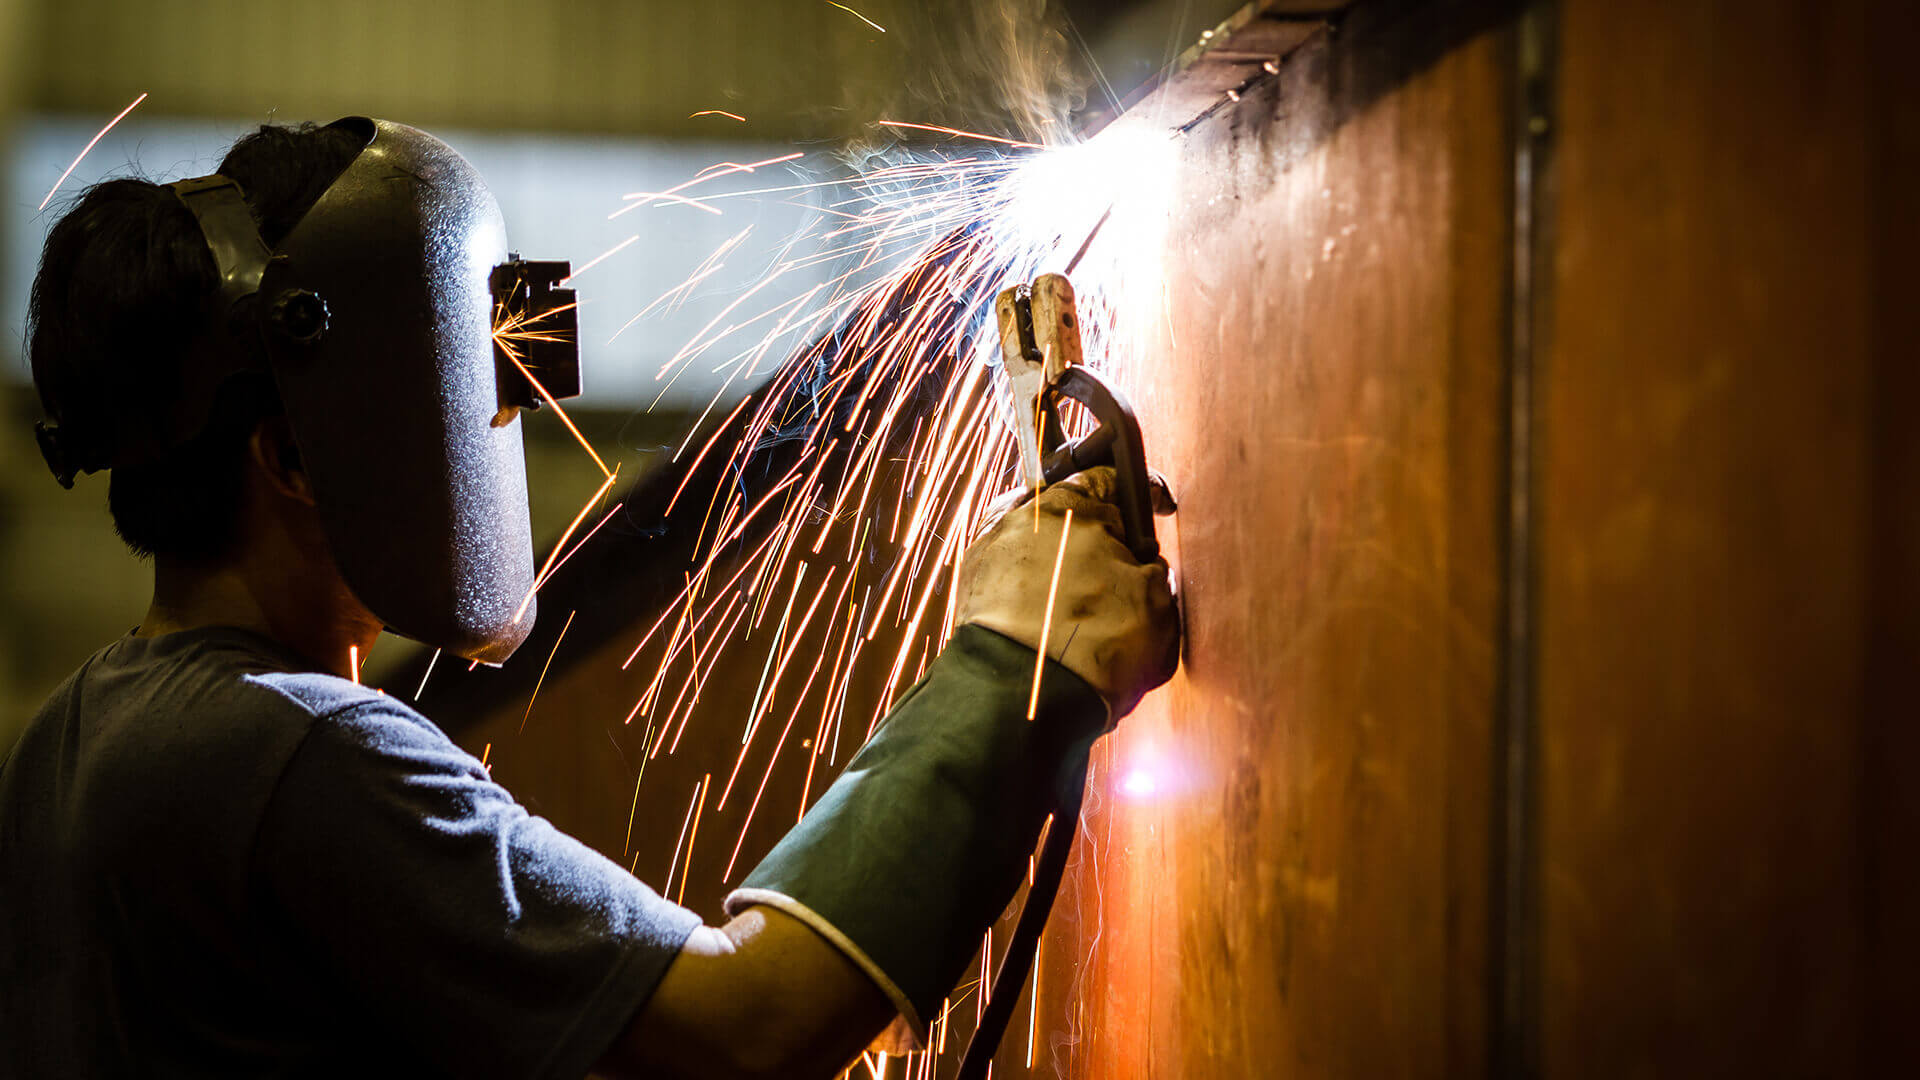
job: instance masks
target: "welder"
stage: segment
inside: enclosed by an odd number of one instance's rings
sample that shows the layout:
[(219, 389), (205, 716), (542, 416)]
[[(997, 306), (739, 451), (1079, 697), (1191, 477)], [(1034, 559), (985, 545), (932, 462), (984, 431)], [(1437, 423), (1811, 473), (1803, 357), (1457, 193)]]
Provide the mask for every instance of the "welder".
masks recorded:
[[(964, 556), (954, 637), (819, 802), (727, 900), (728, 922), (711, 927), (521, 806), (422, 714), (346, 676), (384, 628), (475, 661), (504, 662), (531, 628), (532, 549), (514, 377), (493, 351), (493, 311), (518, 280), (499, 209), (470, 165), (430, 134), (389, 122), (352, 117), (324, 127), (265, 128), (238, 141), (214, 175), (166, 185), (121, 178), (91, 187), (51, 229), (31, 295), (28, 349), (45, 416), (36, 435), (57, 479), (106, 470), (114, 527), (154, 568), (153, 602), (139, 626), (86, 661), (36, 714), (0, 772), (0, 1076), (126, 1075), (831, 1076), (885, 1028), (916, 1040), (1016, 887), (1057, 786), (1077, 773), (1091, 743), (1173, 672), (1179, 634), (1164, 563), (1139, 563), (1123, 543), (1108, 470), (1080, 473), (984, 531)], [(1075, 631), (1042, 638), (1050, 579), (1063, 546), (1055, 617)], [(1035, 664), (1043, 665), (1037, 712), (1027, 719)]]

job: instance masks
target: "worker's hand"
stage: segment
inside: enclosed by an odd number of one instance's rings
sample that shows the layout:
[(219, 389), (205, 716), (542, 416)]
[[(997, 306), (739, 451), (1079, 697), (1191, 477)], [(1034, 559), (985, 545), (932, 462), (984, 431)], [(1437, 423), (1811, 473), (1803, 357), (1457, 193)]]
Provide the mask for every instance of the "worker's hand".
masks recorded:
[[(1178, 664), (1180, 625), (1164, 560), (1142, 565), (1126, 547), (1120, 512), (1112, 500), (1116, 474), (1111, 467), (1088, 470), (1048, 487), (1034, 500), (1014, 506), (989, 524), (966, 552), (960, 571), (957, 622), (981, 625), (1038, 650), (1047, 620), (1047, 601), (1057, 559), (1061, 567), (1045, 646), (1047, 654), (1089, 683), (1107, 701), (1114, 722), (1132, 710), (1145, 693), (1170, 679)], [(1063, 529), (1068, 534), (1063, 555), (1061, 546)]]

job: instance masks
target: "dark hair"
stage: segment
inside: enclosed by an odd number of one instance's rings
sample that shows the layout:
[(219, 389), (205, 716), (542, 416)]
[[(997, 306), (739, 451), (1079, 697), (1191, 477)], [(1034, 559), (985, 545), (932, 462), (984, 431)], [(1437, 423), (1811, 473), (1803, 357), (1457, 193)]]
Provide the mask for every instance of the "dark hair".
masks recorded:
[[(48, 233), (27, 313), (28, 352), (43, 407), (65, 432), (82, 442), (122, 429), (175, 404), (184, 371), (214, 315), (219, 273), (193, 215), (164, 184), (118, 178), (89, 187)], [(205, 561), (225, 555), (233, 543), (244, 474), (246, 441), (259, 421), (280, 411), (277, 394), (265, 376), (241, 376), (223, 386), (208, 425), (198, 436), (156, 458), (112, 468), (108, 502), (117, 532), (135, 553)], [(294, 127), (264, 126), (233, 144), (218, 171), (240, 183), (265, 243), (276, 247), (365, 145), (357, 134), (305, 124)]]

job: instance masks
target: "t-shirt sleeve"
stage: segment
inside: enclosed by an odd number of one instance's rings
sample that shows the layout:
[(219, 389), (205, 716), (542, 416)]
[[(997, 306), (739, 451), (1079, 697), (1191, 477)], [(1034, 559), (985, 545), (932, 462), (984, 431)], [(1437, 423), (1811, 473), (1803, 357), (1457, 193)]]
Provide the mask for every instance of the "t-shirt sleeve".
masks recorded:
[(364, 1017), (453, 1076), (581, 1078), (611, 1045), (650, 995), (700, 918), (659, 896), (611, 861), (526, 811), (473, 759), (428, 723), (396, 706), (366, 703), (320, 719), (287, 766), (263, 817), (252, 861), (257, 885), (296, 958), (366, 1011)]

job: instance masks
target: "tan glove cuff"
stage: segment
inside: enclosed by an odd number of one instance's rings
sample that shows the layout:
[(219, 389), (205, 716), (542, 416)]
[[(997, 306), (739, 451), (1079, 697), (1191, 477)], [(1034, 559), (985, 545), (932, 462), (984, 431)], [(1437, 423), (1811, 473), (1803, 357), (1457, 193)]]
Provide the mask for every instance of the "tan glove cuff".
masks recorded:
[[(1057, 620), (1050, 629), (1047, 653), (1049, 658), (1085, 681), (1101, 698), (1108, 711), (1106, 730), (1111, 730), (1125, 711), (1116, 708), (1116, 703), (1124, 699), (1125, 691), (1115, 685), (1108, 670), (1099, 664), (1091, 662), (1091, 651), (1083, 647), (1076, 650), (1073, 646), (1079, 635), (1075, 626), (1062, 627)], [(968, 614), (966, 622), (998, 633), (1035, 651), (1037, 660), (1040, 626), (1034, 625), (1024, 614), (990, 610), (976, 610)], [(1129, 702), (1126, 711), (1130, 710), (1135, 701)]]

